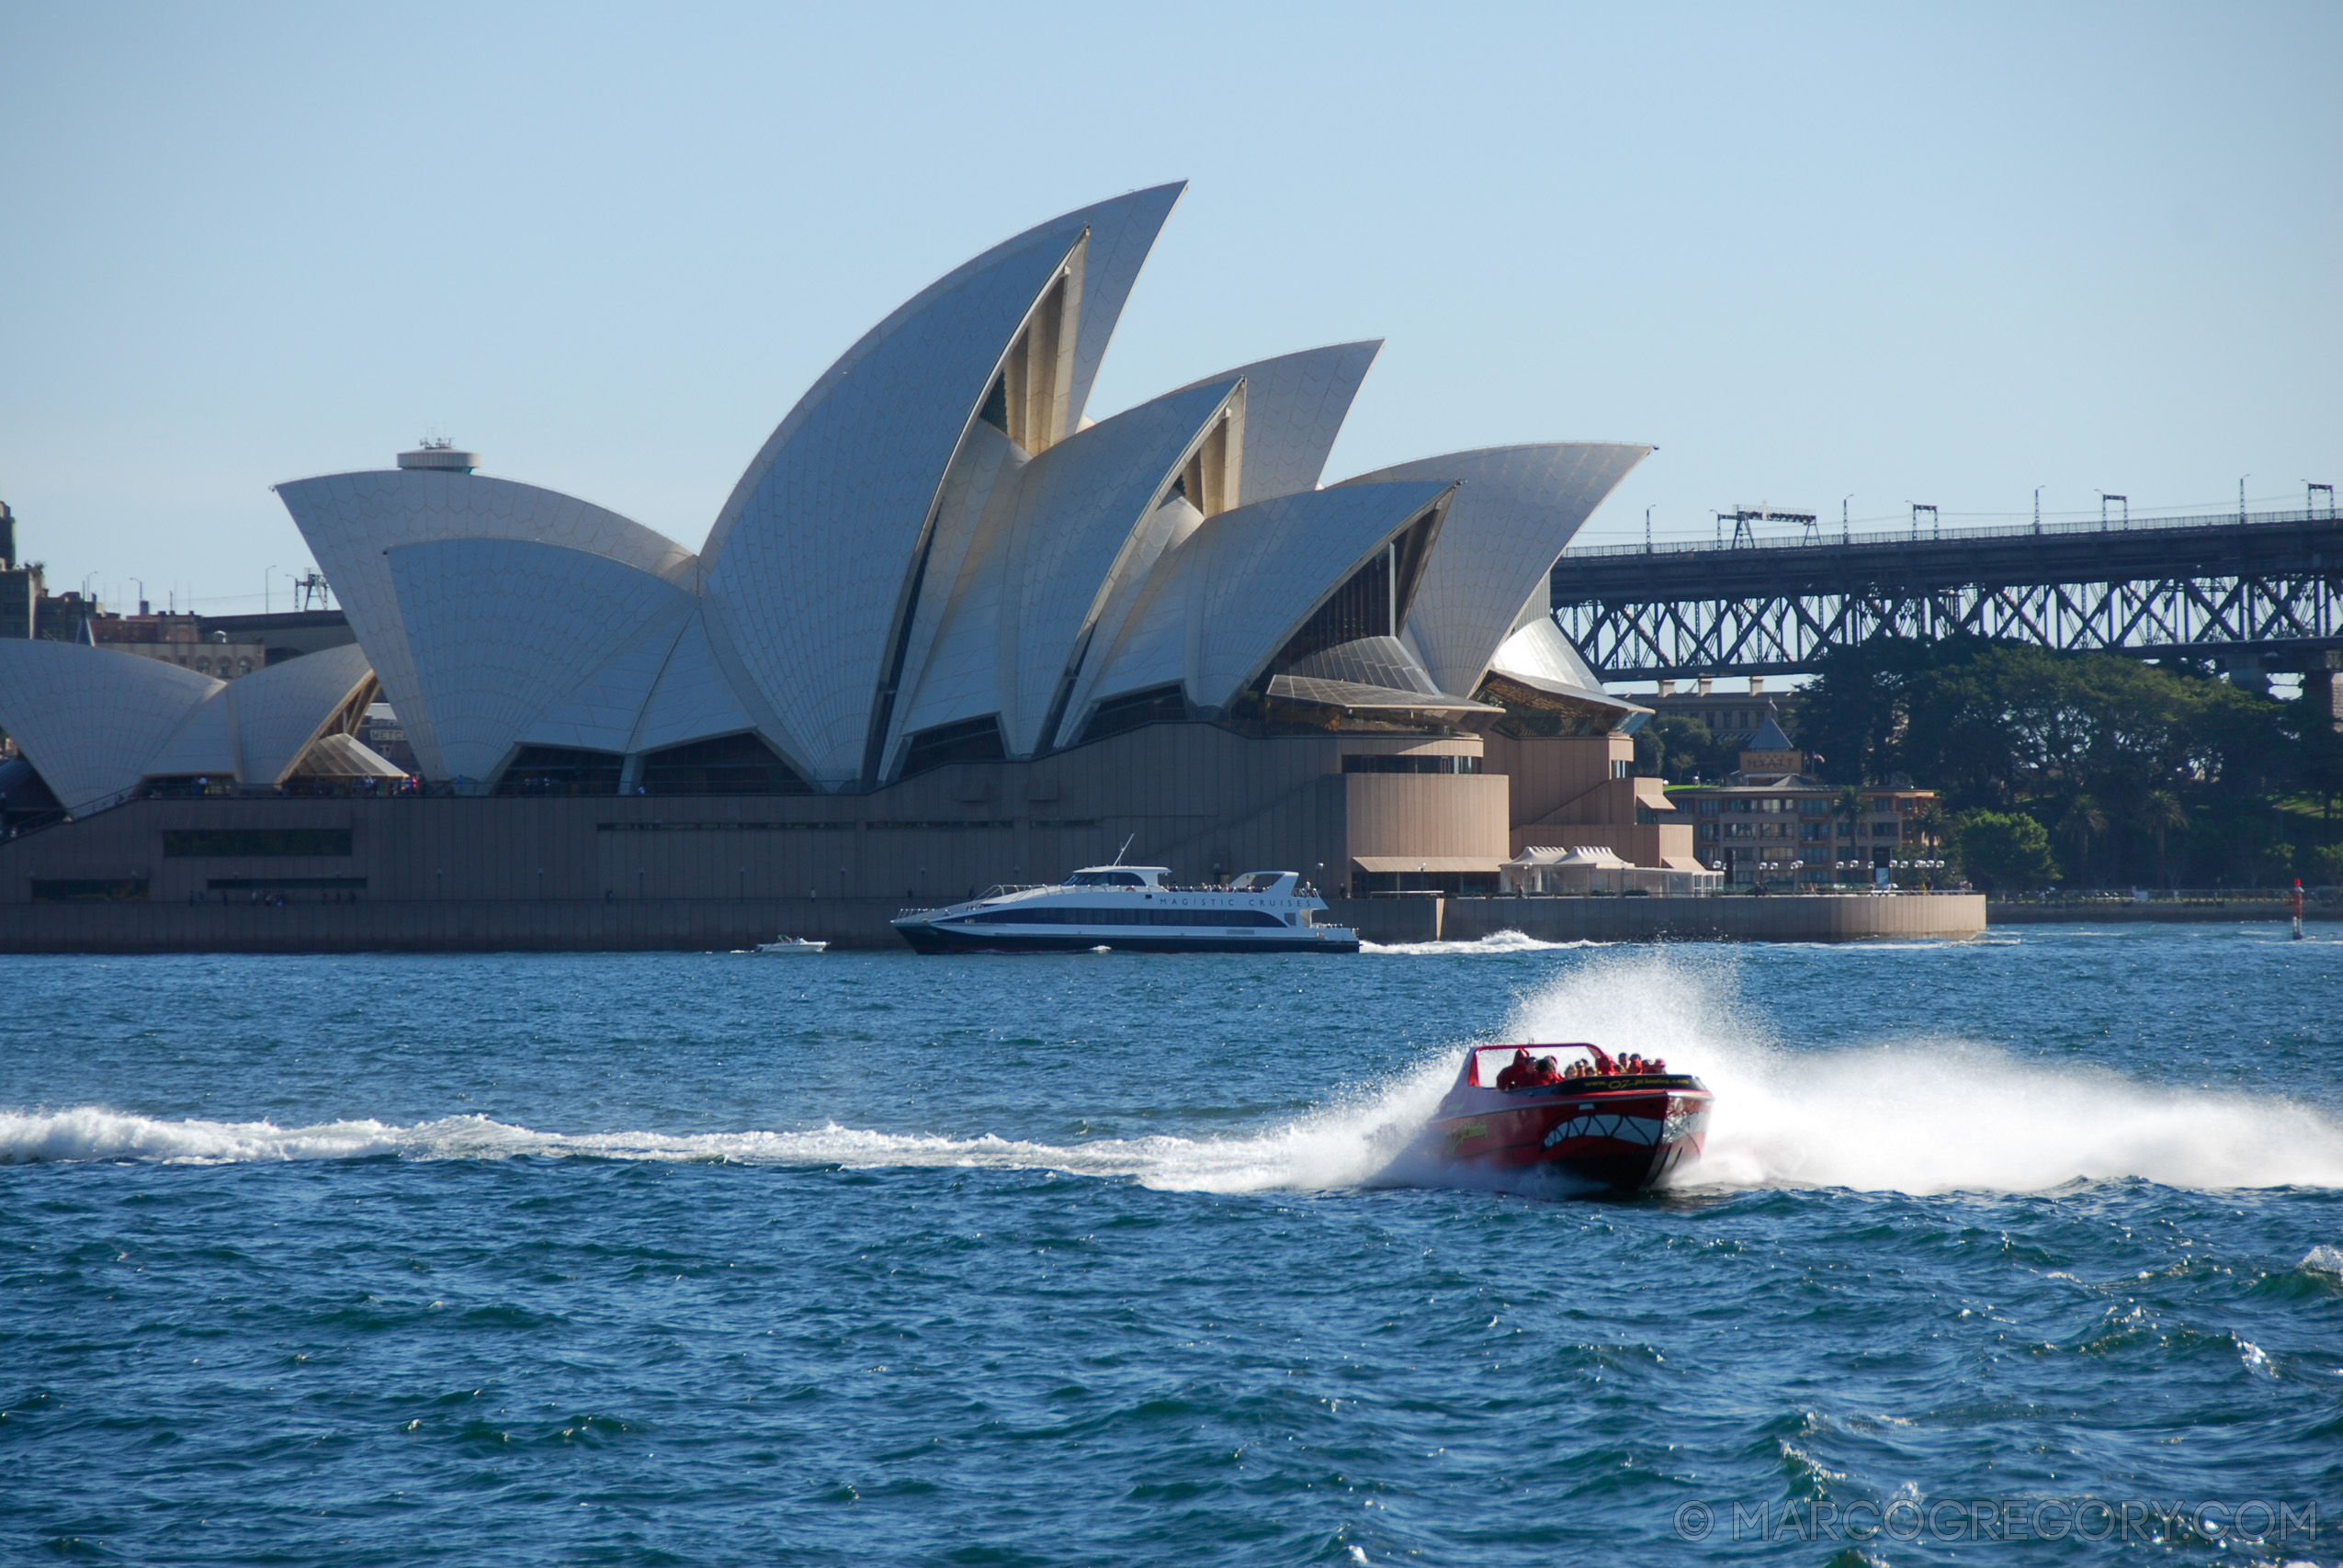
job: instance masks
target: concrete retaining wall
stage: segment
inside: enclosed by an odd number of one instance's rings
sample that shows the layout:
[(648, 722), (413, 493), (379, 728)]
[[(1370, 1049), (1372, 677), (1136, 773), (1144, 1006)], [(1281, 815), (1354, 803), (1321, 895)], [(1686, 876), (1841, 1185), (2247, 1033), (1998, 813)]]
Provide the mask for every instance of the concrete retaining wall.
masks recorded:
[(389, 952), (723, 950), (747, 947), (784, 932), (855, 946), (901, 946), (887, 922), (898, 913), (900, 900), (860, 899), (655, 899), (382, 901), (343, 904), (295, 902), (283, 907), (141, 903), (0, 905), (0, 953)]
[[(291, 902), (284, 906), (137, 902), (0, 905), (0, 953), (404, 952), (715, 950), (743, 948), (783, 932), (830, 941), (842, 947), (898, 950), (901, 942), (889, 926), (900, 903), (888, 898), (751, 898), (742, 899), (389, 900), (354, 903)], [(1448, 900), (1431, 897), (1330, 900), (1333, 917), (1377, 943), (1471, 940), (1511, 930), (1548, 941), (1730, 940), (1836, 941), (1886, 937), (1961, 937), (1984, 930), (1984, 900), (1976, 896), (1859, 896), (1757, 898), (1557, 897)]]
[[(2066, 923), (2225, 923), (2247, 921), (2277, 922), (2291, 919), (2292, 907), (2284, 900), (2255, 899), (2251, 900), (2037, 902), (1993, 900), (1988, 906), (1989, 919), (1997, 924)], [(2304, 921), (2343, 921), (2343, 905), (2305, 904)]]
[(1382, 943), (1432, 941), (1472, 941), (1511, 931), (1543, 941), (1734, 940), (1830, 942), (1888, 938), (1937, 939), (1975, 937), (1986, 927), (1986, 900), (1978, 894), (1854, 895), (1698, 897), (1562, 897), (1483, 899), (1387, 898), (1330, 901), (1336, 919), (1354, 925), (1367, 940)]

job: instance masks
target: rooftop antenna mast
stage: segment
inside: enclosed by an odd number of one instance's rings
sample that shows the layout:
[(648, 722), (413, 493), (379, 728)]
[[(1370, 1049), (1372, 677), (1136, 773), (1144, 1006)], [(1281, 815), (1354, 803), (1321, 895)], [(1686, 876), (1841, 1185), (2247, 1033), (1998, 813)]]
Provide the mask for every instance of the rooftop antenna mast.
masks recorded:
[(1117, 866), (1121, 865), (1131, 844), (1136, 840), (1136, 833), (1132, 833), (1124, 842), (1111, 864)]

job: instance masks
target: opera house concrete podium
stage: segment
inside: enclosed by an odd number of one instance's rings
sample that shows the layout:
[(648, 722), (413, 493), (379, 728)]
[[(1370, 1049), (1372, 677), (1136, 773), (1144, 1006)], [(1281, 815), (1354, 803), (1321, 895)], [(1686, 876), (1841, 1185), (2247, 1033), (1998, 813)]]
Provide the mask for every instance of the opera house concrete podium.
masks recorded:
[[(357, 647), (294, 660), (232, 685), (97, 647), (0, 641), (0, 724), (21, 748), (0, 868), (5, 944), (337, 947), (713, 945), (778, 929), (877, 942), (894, 910), (1132, 852), (1194, 882), (1264, 865), (1297, 869), (1332, 893), (1494, 890), (1500, 864), (1529, 844), (1601, 845), (1639, 864), (1696, 866), (1656, 781), (1628, 778), (1634, 705), (1608, 696), (1547, 615), (1547, 575), (1567, 542), (1648, 447), (1562, 443), (1449, 453), (1325, 484), (1321, 469), (1380, 344), (1350, 343), (1244, 364), (1100, 419), (1090, 396), (1113, 331), (1180, 186), (1104, 200), (1022, 232), (939, 279), (857, 340), (787, 412), (738, 481), (698, 552), (591, 502), (481, 472), (473, 455), (426, 447), (390, 468), (284, 482), (277, 489), (345, 610)], [(412, 784), (356, 739), (370, 701), (395, 708), (421, 774)]]

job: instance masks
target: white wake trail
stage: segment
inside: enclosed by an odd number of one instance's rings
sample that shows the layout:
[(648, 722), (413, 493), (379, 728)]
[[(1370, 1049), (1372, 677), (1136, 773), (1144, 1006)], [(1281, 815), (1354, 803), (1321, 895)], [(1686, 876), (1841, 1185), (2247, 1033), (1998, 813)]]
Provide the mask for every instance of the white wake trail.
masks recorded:
[(1533, 953), (1572, 951), (1604, 947), (1612, 944), (1589, 939), (1549, 941), (1533, 938), (1521, 931), (1507, 930), (1471, 941), (1443, 941), (1384, 944), (1362, 940), (1361, 950), (1364, 953), (1411, 956), (1501, 956)]
[(1192, 1139), (1162, 1135), (1060, 1145), (997, 1137), (895, 1134), (828, 1125), (818, 1129), (676, 1134), (638, 1131), (566, 1135), (468, 1115), (402, 1126), (366, 1119), (285, 1128), (269, 1122), (169, 1121), (86, 1106), (42, 1113), (0, 1112), (0, 1164), (143, 1162), (209, 1165), (394, 1156), (414, 1160), (556, 1157), (811, 1167), (1032, 1169), (1132, 1179), (1153, 1188), (1205, 1191), (1316, 1190), (1368, 1185), (1412, 1139), (1453, 1076), (1453, 1063), (1432, 1063), (1329, 1109), (1253, 1135)]
[(1672, 1069), (1698, 1073), (1717, 1096), (1704, 1156), (1682, 1184), (1696, 1187), (1845, 1188), (1910, 1192), (2043, 1190), (2071, 1181), (2135, 1178), (2196, 1190), (2281, 1186), (2343, 1187), (2343, 1126), (2331, 1113), (2285, 1096), (2147, 1084), (2100, 1066), (2029, 1061), (1999, 1047), (1951, 1038), (1922, 1038), (1838, 1050), (1797, 1051), (1777, 1041), (1740, 1006), (1730, 950), (1674, 950), (1596, 955), (1520, 1004), (1514, 1027), (1540, 1041), (1591, 1040), (1610, 1050), (1663, 1056)]

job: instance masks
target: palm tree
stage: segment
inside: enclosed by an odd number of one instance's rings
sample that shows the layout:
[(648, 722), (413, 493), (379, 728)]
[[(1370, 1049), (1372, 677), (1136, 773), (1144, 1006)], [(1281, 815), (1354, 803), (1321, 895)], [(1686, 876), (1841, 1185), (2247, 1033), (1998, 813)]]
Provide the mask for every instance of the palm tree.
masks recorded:
[[(1939, 851), (1950, 836), (1951, 825), (1939, 801), (1930, 801), (1914, 818), (1914, 826), (1928, 859), (1937, 859)], [(1920, 882), (1924, 888), (1929, 886), (1929, 878), (1924, 874)]]
[(1840, 841), (1845, 852), (1844, 856), (1834, 855), (1834, 859), (1850, 857), (1853, 854), (1856, 826), (1864, 816), (1865, 805), (1862, 791), (1855, 785), (1843, 786), (1832, 807), (1832, 817), (1845, 826), (1846, 831), (1841, 835)]
[(2083, 881), (2088, 881), (2088, 853), (2091, 839), (2107, 831), (2108, 820), (2103, 810), (2089, 794), (2082, 793), (2074, 797), (2060, 821), (2059, 831), (2076, 840), (2077, 845), (2077, 868)]
[(2142, 818), (2154, 833), (2160, 882), (2170, 887), (2166, 859), (2166, 837), (2169, 829), (2186, 826), (2186, 816), (2178, 799), (2171, 792), (2160, 789), (2149, 793), (2144, 803)]

